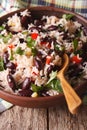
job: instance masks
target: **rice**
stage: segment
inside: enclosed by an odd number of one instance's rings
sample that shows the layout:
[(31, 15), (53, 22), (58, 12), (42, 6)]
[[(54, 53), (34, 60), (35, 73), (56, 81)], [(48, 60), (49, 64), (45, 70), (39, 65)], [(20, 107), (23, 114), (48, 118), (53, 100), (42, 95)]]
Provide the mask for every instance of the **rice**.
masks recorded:
[[(67, 53), (70, 58), (70, 63), (69, 68), (66, 74), (66, 76), (70, 81), (71, 84), (74, 88), (76, 78), (78, 82), (78, 79), (82, 80), (87, 79), (87, 61), (85, 57), (87, 56), (87, 43), (87, 37), (84, 31), (83, 27), (82, 23), (81, 25), (78, 21), (73, 21), (71, 17), (71, 19), (66, 19), (67, 15), (62, 16), (64, 17), (59, 18), (56, 16), (42, 16), (42, 18), (38, 20), (39, 19), (33, 19), (29, 10), (25, 10), (19, 14), (15, 14), (11, 17), (8, 18), (6, 22), (1, 25), (0, 26), (2, 28), (0, 31), (0, 83), (1, 87), (3, 85), (5, 90), (9, 92), (23, 96), (28, 96), (32, 97), (41, 96), (52, 96), (57, 95), (62, 92), (61, 85), (60, 81), (57, 78), (57, 73), (61, 68), (63, 64), (63, 53)], [(73, 76), (74, 70), (74, 66), (77, 66), (78, 73), (77, 74)]]

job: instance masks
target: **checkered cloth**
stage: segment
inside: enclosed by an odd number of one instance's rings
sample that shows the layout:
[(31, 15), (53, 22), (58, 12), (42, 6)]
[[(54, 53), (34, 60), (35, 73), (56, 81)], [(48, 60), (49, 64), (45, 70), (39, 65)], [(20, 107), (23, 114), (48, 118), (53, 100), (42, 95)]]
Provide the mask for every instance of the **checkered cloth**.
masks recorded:
[(6, 110), (13, 106), (14, 105), (2, 99), (0, 99), (0, 113), (1, 113)]
[[(87, 18), (87, 0), (0, 0), (0, 16), (1, 16), (12, 11), (14, 11), (20, 8), (24, 8), (30, 6), (38, 6), (36, 5), (42, 6), (40, 5), (45, 6), (50, 6), (55, 7), (62, 8), (78, 13)], [(0, 113), (4, 111), (12, 106), (13, 105), (1, 99), (0, 100)], [(86, 96), (86, 100), (87, 102), (87, 98)]]
[(0, 0), (0, 16), (9, 12), (16, 10), (20, 8), (22, 8), (30, 6), (38, 6), (36, 5), (50, 6), (55, 7), (62, 8), (73, 11), (74, 12), (76, 12), (87, 18), (87, 0)]

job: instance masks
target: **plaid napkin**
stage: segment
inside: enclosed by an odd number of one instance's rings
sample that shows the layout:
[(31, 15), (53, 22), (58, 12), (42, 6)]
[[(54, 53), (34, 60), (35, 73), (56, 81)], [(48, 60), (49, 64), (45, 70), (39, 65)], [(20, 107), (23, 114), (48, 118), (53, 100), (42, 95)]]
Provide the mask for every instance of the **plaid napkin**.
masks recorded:
[(6, 101), (2, 99), (0, 99), (0, 113), (1, 113), (6, 110), (13, 106), (13, 104), (9, 103)]

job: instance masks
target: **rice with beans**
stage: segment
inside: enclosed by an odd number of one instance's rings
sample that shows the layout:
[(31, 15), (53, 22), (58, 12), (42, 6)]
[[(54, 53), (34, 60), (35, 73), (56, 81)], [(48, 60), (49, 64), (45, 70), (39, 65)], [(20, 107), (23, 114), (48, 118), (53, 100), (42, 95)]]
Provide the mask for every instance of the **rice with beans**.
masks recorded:
[(80, 84), (82, 80), (84, 82), (87, 78), (87, 32), (83, 25), (73, 19), (74, 16), (69, 14), (64, 14), (60, 19), (56, 16), (44, 16), (43, 15), (41, 19), (33, 19), (30, 12), (27, 10), (25, 10), (19, 14), (15, 14), (7, 19), (7, 22), (5, 22), (1, 25), (0, 26), (0, 86), (4, 88), (4, 90), (18, 95), (31, 97), (48, 96), (59, 95), (57, 94), (62, 93), (61, 83), (60, 82), (57, 78), (57, 73), (61, 68), (63, 64), (63, 53), (67, 53), (70, 59), (70, 62), (69, 67), (66, 73), (66, 77), (69, 81), (72, 86), (73, 87)]

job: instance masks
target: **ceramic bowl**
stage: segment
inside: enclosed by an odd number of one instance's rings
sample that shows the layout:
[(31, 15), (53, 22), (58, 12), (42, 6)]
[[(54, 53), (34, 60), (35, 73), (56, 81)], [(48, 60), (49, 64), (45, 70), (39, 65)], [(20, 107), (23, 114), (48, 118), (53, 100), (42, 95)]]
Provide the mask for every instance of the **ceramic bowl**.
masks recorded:
[[(1, 98), (13, 104), (25, 107), (36, 108), (44, 108), (56, 106), (62, 104), (66, 103), (65, 102), (65, 99), (63, 94), (60, 94), (56, 96), (39, 97), (32, 98), (30, 97), (24, 97), (12, 94), (9, 93), (2, 90), (0, 90), (0, 98)], [(48, 16), (52, 15), (56, 15), (56, 16), (60, 17), (64, 14), (74, 14), (76, 20), (77, 20), (87, 28), (87, 20), (85, 19), (81, 16), (75, 13), (62, 9), (50, 7), (30, 7), (29, 9), (31, 12), (33, 17), (35, 18), (39, 18), (43, 16), (44, 15), (48, 15)], [(75, 87), (75, 91), (81, 96), (83, 93), (87, 88), (87, 83), (85, 83), (79, 86)], [(14, 12), (8, 14), (0, 18), (0, 24), (4, 23), (3, 22), (3, 21), (7, 21), (5, 20), (10, 16), (11, 16), (15, 13), (20, 13), (18, 12), (23, 11), (23, 9), (19, 10), (18, 10)]]

